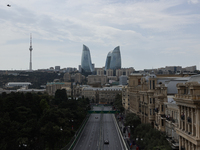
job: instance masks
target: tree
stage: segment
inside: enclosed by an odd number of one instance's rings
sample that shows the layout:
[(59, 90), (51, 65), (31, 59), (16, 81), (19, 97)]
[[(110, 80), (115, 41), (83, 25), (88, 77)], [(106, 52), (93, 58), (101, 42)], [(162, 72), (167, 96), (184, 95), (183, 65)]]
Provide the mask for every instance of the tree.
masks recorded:
[(132, 113), (128, 113), (126, 116), (125, 121), (125, 126), (130, 126), (131, 134), (132, 135), (134, 135), (134, 129), (138, 127), (137, 126), (141, 124), (141, 120), (140, 119), (136, 114)]
[(64, 89), (59, 89), (55, 92), (55, 96), (53, 100), (53, 104), (58, 105), (63, 102), (66, 102), (68, 100), (66, 90)]
[(40, 107), (43, 112), (45, 109), (49, 109), (50, 107), (46, 100), (44, 99), (43, 98), (40, 102)]
[(171, 148), (168, 142), (167, 142), (163, 133), (153, 128), (152, 127), (150, 124), (139, 124), (135, 129), (135, 133), (133, 137), (135, 139), (137, 139), (136, 142), (142, 149), (154, 149), (167, 150), (171, 150)]
[[(0, 97), (0, 129), (0, 149), (4, 150), (19, 149), (60, 149), (66, 145), (71, 139), (75, 132), (79, 127), (87, 114), (89, 103), (88, 99), (68, 100), (67, 101), (66, 92), (61, 90), (56, 96), (57, 99), (60, 99), (61, 102), (58, 107), (54, 105), (51, 105), (50, 99), (53, 98), (47, 95), (39, 93), (40, 94), (26, 93), (27, 94), (19, 93), (1, 94)], [(72, 125), (74, 126), (72, 131)], [(26, 144), (26, 146), (23, 145)]]
[(116, 108), (120, 110), (120, 112), (123, 112), (125, 110), (122, 104), (122, 95), (121, 94), (117, 94), (115, 98), (114, 104)]

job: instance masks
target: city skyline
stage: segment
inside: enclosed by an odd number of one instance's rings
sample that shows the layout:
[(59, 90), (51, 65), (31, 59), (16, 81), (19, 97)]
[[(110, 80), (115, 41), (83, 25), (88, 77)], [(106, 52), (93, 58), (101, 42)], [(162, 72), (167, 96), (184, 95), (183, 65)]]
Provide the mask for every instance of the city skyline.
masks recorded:
[(29, 48), (30, 46), (30, 33), (32, 33), (34, 51), (33, 58), (33, 70), (42, 69), (46, 69), (53, 66), (61, 66), (61, 68), (72, 67), (78, 67), (81, 63), (81, 52), (83, 44), (87, 45), (90, 49), (92, 60), (96, 67), (102, 67), (105, 65), (107, 53), (112, 50), (116, 45), (120, 45), (121, 59), (121, 68), (133, 67), (137, 70), (156, 68), (167, 66), (182, 66), (184, 67), (196, 65), (198, 70), (200, 67), (200, 63), (199, 59), (200, 53), (199, 49), (200, 47), (199, 41), (200, 37), (200, 4), (199, 0), (160, 0), (156, 1), (152, 0), (147, 1), (141, 0), (111, 0), (107, 1), (99, 0), (93, 1), (89, 0), (77, 1), (67, 0), (69, 1), (42, 1), (36, 0), (24, 1), (26, 0), (18, 1), (10, 0), (8, 4), (12, 6), (7, 8), (7, 2), (3, 1), (0, 2), (0, 53), (0, 70), (29, 70), (30, 54)]

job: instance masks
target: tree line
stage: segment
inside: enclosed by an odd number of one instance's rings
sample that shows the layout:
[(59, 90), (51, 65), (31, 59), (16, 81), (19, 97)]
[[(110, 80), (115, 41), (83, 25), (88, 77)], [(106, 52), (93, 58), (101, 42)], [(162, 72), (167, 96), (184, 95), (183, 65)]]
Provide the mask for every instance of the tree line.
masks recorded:
[(47, 82), (53, 82), (54, 79), (58, 79), (63, 80), (63, 77), (64, 73), (60, 73), (52, 72), (53, 73), (43, 72), (36, 71), (32, 72), (24, 72), (18, 73), (20, 74), (16, 76), (12, 75), (0, 75), (0, 86), (1, 88), (5, 86), (6, 83), (11, 82), (30, 82), (33, 84), (28, 87), (30, 88), (42, 88), (39, 86), (44, 85), (46, 85)]
[(78, 100), (68, 99), (67, 95), (65, 90), (57, 90), (54, 97), (52, 97), (46, 94), (38, 93), (37, 94), (33, 93), (9, 93), (11, 94), (2, 93), (0, 96), (0, 147), (1, 150), (46, 150), (55, 150), (60, 149), (68, 143), (75, 133), (84, 119), (87, 114), (87, 110), (89, 109), (89, 99), (79, 98)]
[(125, 126), (129, 126), (130, 128), (130, 132), (131, 138), (136, 145), (139, 146), (140, 149), (149, 150), (171, 150), (171, 146), (170, 145), (166, 139), (165, 133), (164, 133), (153, 128), (152, 125), (148, 124), (141, 123), (141, 119), (136, 114), (132, 113), (128, 113), (126, 116), (125, 121)]

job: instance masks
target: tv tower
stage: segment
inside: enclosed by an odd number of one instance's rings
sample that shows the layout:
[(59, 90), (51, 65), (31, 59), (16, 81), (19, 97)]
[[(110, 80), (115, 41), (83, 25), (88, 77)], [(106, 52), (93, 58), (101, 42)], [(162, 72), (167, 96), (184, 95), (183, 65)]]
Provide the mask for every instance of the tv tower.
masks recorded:
[(32, 71), (32, 49), (33, 51), (32, 44), (32, 35), (30, 33), (30, 49), (29, 47), (30, 53), (30, 63), (29, 70)]

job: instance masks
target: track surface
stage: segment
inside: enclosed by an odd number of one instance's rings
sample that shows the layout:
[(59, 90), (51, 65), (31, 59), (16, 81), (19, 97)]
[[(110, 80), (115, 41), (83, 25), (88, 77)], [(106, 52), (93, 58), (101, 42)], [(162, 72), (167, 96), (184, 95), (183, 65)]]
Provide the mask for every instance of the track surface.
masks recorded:
[[(120, 139), (114, 122), (114, 118), (113, 114), (91, 114), (89, 119), (83, 130), (81, 135), (74, 148), (74, 150), (98, 150), (100, 146), (105, 150), (122, 150), (123, 148), (122, 149), (121, 139)], [(93, 109), (94, 110), (98, 111), (105, 110), (105, 111), (112, 110), (112, 108), (110, 107), (103, 107), (105, 106), (100, 107), (94, 106)], [(101, 124), (102, 126), (102, 138), (100, 135), (100, 130)], [(109, 144), (104, 144), (104, 140), (109, 140)], [(101, 123), (101, 118), (102, 119), (102, 125)]]

